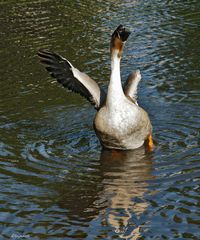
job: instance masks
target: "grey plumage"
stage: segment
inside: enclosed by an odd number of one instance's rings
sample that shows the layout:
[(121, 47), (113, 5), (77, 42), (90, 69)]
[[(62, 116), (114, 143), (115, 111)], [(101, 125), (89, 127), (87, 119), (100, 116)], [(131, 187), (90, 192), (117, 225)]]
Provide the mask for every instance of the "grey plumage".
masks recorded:
[(68, 89), (80, 94), (87, 99), (90, 103), (94, 105), (97, 110), (94, 120), (94, 128), (99, 139), (102, 145), (107, 148), (121, 149), (123, 150), (139, 148), (146, 140), (150, 139), (151, 146), (153, 146), (152, 137), (152, 126), (147, 112), (137, 105), (137, 90), (138, 84), (141, 78), (140, 71), (136, 70), (130, 74), (123, 88), (121, 84), (120, 69), (120, 62), (124, 46), (125, 43), (130, 33), (121, 24), (114, 32), (111, 37), (111, 75), (107, 94), (99, 87), (97, 83), (86, 74), (77, 69), (66, 59), (55, 53), (45, 50), (40, 50), (38, 53), (41, 63), (43, 63), (52, 77), (56, 78), (58, 82)]

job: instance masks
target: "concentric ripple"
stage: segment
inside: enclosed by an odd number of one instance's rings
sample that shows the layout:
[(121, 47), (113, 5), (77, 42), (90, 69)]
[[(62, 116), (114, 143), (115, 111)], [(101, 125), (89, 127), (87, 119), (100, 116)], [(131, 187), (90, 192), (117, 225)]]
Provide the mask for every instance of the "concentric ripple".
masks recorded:
[[(2, 239), (87, 239), (200, 239), (199, 227), (200, 123), (200, 80), (199, 41), (200, 5), (198, 0), (184, 1), (96, 1), (94, 5), (91, 1), (61, 1), (56, 3), (50, 0), (40, 1), (1, 1), (0, 17), (1, 25), (0, 38), (2, 47), (0, 51), (1, 90), (0, 143), (0, 230)], [(39, 64), (36, 54), (39, 48), (51, 49), (68, 58), (74, 65), (87, 73), (106, 89), (110, 72), (109, 45), (111, 31), (121, 23), (133, 31), (126, 44), (121, 65), (121, 73), (124, 80), (132, 70), (139, 68), (143, 76), (138, 91), (138, 102), (149, 113), (153, 126), (154, 141), (156, 146), (154, 152), (147, 152), (145, 148), (124, 152), (102, 150), (92, 127), (95, 112), (86, 100), (61, 88), (47, 74)]]

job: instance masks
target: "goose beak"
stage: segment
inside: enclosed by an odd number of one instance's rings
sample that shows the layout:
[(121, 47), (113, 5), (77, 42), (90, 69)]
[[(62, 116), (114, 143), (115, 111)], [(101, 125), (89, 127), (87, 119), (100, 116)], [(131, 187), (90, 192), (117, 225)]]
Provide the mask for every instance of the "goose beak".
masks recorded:
[(125, 27), (122, 26), (124, 25), (119, 25), (113, 33), (112, 36), (112, 38), (116, 38), (116, 37), (122, 41), (122, 42), (126, 42), (128, 38), (131, 33), (132, 32), (128, 31)]

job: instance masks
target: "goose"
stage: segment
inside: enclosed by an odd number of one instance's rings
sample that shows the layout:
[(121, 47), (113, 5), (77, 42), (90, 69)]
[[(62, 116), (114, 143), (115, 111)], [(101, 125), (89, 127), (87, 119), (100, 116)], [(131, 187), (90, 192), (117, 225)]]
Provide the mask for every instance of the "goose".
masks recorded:
[(68, 60), (57, 54), (48, 50), (39, 50), (38, 55), (42, 64), (44, 64), (46, 69), (52, 77), (56, 78), (58, 82), (66, 88), (83, 96), (93, 105), (96, 110), (96, 114), (94, 118), (93, 124), (97, 137), (98, 137), (103, 148), (121, 150), (131, 150), (139, 148), (145, 144), (150, 150), (154, 148), (154, 145), (152, 135), (152, 127), (150, 119), (147, 112), (137, 104), (137, 88), (141, 78), (140, 70), (133, 71), (129, 76), (123, 87), (122, 85), (120, 73), (120, 63), (125, 43), (129, 37), (130, 33), (123, 25), (119, 25), (115, 30), (111, 36), (110, 46), (111, 62), (111, 73), (107, 93), (92, 79), (86, 74), (80, 71), (71, 64)]

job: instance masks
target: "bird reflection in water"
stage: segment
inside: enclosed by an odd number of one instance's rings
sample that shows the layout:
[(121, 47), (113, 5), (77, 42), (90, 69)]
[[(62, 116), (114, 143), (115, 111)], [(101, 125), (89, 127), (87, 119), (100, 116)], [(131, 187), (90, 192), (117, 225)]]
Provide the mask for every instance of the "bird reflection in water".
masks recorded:
[[(97, 227), (100, 229), (105, 226), (111, 227), (113, 234), (118, 236), (123, 239), (138, 239), (140, 235), (141, 218), (148, 206), (148, 202), (145, 199), (145, 194), (148, 190), (148, 180), (153, 178), (151, 173), (153, 153), (146, 152), (145, 147), (140, 148), (135, 150), (129, 151), (102, 150), (100, 160), (96, 160), (95, 168), (87, 167), (85, 166), (91, 163), (92, 159), (87, 162), (87, 160), (77, 166), (76, 160), (71, 162), (73, 171), (69, 171), (64, 180), (59, 186), (55, 184), (56, 191), (58, 191), (60, 196), (57, 202), (62, 209), (67, 209), (68, 223), (72, 226), (75, 220), (75, 225), (80, 224), (80, 227), (86, 224), (92, 224), (93, 220), (98, 219), (101, 225)], [(104, 232), (103, 239), (105, 239), (109, 233)]]
[(119, 235), (121, 237), (124, 239), (138, 239), (140, 236), (140, 223), (139, 218), (144, 212), (148, 206), (148, 202), (144, 198), (145, 193), (148, 191), (148, 184), (147, 180), (152, 179), (151, 173), (152, 161), (152, 155), (145, 152), (145, 147), (140, 148), (132, 151), (115, 151), (103, 150), (101, 154), (101, 162), (103, 170), (103, 182), (104, 188), (101, 193), (108, 201), (108, 206), (105, 213), (106, 213), (107, 223), (112, 226)]

